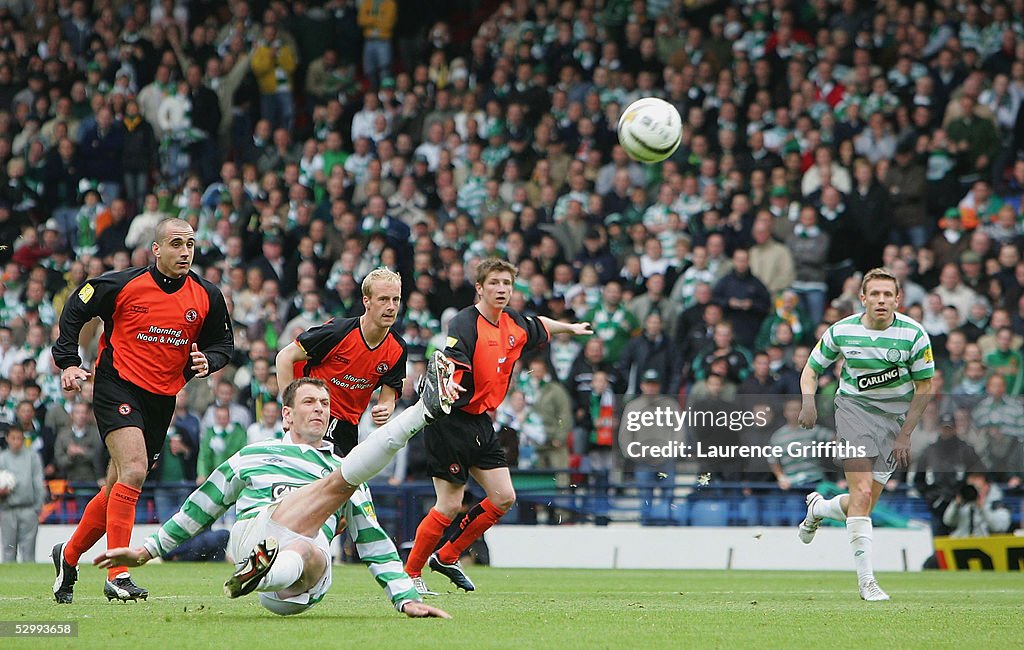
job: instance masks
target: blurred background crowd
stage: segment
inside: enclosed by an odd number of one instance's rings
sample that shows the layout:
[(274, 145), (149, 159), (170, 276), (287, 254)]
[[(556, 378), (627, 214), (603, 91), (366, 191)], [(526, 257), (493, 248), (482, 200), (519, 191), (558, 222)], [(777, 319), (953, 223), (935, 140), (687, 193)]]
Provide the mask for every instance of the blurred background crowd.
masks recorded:
[[(63, 393), (49, 352), (63, 304), (77, 285), (108, 270), (148, 264), (154, 227), (166, 215), (188, 219), (198, 234), (195, 270), (222, 287), (235, 323), (236, 356), (226, 370), (188, 384), (155, 479), (189, 485), (244, 442), (281, 435), (273, 356), (303, 328), (362, 312), (358, 284), (373, 267), (388, 266), (403, 277), (404, 306), (398, 329), (410, 346), (413, 376), (457, 309), (473, 304), (474, 266), (487, 255), (506, 258), (520, 267), (513, 307), (523, 312), (592, 322), (597, 335), (585, 341), (555, 339), (541, 358), (526, 361), (497, 417), (519, 467), (620, 472), (613, 407), (621, 395), (672, 395), (691, 403), (734, 403), (738, 395), (794, 395), (811, 346), (827, 325), (859, 310), (859, 276), (871, 267), (887, 265), (903, 283), (903, 309), (927, 328), (934, 344), (937, 395), (914, 439), (922, 469), (906, 478), (937, 508), (952, 501), (966, 472), (985, 472), (1010, 491), (1022, 482), (1024, 428), (1024, 264), (1020, 250), (1024, 179), (1024, 0), (994, 2), (604, 0), (296, 1), (6, 0), (0, 14), (0, 430), (19, 428), (54, 490), (102, 481), (104, 461), (86, 391), (72, 399)], [(616, 123), (625, 105), (649, 95), (675, 104), (684, 121), (682, 146), (665, 163), (641, 167), (617, 146)], [(414, 443), (387, 478), (394, 484), (426, 478), (422, 445)], [(804, 468), (762, 467), (763, 477), (785, 488), (821, 478)], [(789, 431), (783, 399), (764, 435)], [(839, 369), (821, 378), (821, 394), (835, 393)], [(171, 512), (183, 492), (168, 489), (160, 514)]]

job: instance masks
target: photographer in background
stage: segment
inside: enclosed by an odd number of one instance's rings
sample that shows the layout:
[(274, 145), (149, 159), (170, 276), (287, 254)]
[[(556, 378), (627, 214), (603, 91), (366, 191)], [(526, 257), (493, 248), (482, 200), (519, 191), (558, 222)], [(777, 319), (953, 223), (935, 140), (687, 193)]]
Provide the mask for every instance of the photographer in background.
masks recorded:
[(1008, 532), (1011, 522), (1011, 512), (1001, 503), (1002, 493), (999, 487), (990, 483), (985, 472), (969, 473), (953, 501), (947, 506), (943, 516), (943, 523), (952, 529), (951, 537), (979, 537)]

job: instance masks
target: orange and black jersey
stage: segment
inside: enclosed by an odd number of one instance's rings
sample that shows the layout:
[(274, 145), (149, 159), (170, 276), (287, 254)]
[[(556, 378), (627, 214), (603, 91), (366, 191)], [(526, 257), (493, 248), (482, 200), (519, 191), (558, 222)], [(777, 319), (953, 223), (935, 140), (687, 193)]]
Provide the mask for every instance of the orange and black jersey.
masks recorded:
[(386, 385), (401, 394), (403, 382), (406, 376), (407, 351), (405, 341), (391, 330), (382, 342), (371, 348), (366, 341), (359, 326), (359, 317), (330, 320), (323, 325), (311, 328), (297, 337), (296, 342), (310, 359), (294, 364), (295, 376), (318, 377), (328, 383), (331, 401), (331, 416), (356, 426), (378, 386)]
[(110, 272), (85, 282), (69, 298), (60, 318), (59, 337), (52, 350), (54, 360), (61, 370), (82, 364), (78, 351), (80, 330), (91, 319), (98, 316), (104, 321), (104, 331), (100, 341), (96, 372), (112, 374), (153, 394), (173, 396), (194, 376), (190, 354), (193, 342), (207, 356), (211, 373), (225, 366), (234, 352), (233, 333), (223, 294), (215, 285), (191, 271), (180, 279), (168, 278), (151, 266), (130, 268), (119, 272)]
[(466, 390), (454, 405), (468, 413), (477, 414), (496, 409), (505, 398), (511, 378), (512, 369), (524, 350), (531, 350), (547, 342), (550, 338), (546, 326), (537, 318), (524, 316), (507, 307), (501, 312), (497, 323), (492, 323), (473, 305), (460, 311), (449, 323), (445, 354), (456, 366), (455, 380)]

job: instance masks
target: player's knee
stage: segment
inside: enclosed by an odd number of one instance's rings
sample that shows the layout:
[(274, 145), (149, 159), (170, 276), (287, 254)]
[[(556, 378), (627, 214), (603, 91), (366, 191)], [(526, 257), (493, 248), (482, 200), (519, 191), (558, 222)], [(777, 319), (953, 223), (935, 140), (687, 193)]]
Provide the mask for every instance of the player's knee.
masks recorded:
[(117, 482), (139, 489), (143, 486), (147, 473), (147, 468), (145, 462), (132, 462), (122, 463), (117, 470)]
[(871, 485), (863, 486), (858, 485), (854, 486), (850, 485), (850, 500), (858, 505), (865, 505), (870, 504), (872, 497)]
[(493, 504), (504, 513), (508, 512), (516, 502), (516, 495), (514, 490), (507, 493), (503, 493), (496, 495), (490, 499), (492, 504)]
[(439, 501), (435, 504), (434, 509), (435, 510), (447, 519), (454, 519), (461, 509), (461, 502), (455, 504), (449, 503), (443, 503)]

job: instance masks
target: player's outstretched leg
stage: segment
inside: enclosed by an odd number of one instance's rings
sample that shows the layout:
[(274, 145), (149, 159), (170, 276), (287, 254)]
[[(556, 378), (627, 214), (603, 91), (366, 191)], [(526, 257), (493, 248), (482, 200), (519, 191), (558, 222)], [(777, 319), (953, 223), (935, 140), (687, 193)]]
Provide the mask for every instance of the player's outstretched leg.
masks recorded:
[(53, 592), (56, 602), (60, 604), (68, 604), (72, 603), (73, 597), (73, 589), (78, 577), (77, 567), (70, 564), (64, 559), (64, 547), (66, 543), (58, 543), (52, 548), (51, 556), (56, 573), (56, 578), (53, 587)]
[(450, 414), (453, 402), (443, 388), (451, 379), (454, 373), (454, 365), (439, 351), (435, 351), (428, 361), (420, 394), (420, 399), (427, 412), (427, 420), (428, 424), (441, 417)]
[(277, 540), (271, 537), (257, 544), (250, 553), (248, 557), (225, 583), (224, 588), (225, 595), (229, 598), (237, 598), (248, 594), (255, 590), (273, 566), (279, 551)]
[(374, 431), (344, 458), (340, 471), (346, 482), (352, 486), (357, 486), (376, 476), (407, 443), (411, 438), (428, 424), (446, 416), (450, 413), (453, 401), (444, 388), (451, 380), (455, 367), (438, 350), (429, 360), (421, 389), (419, 401)]
[(438, 557), (437, 553), (433, 553), (429, 558), (428, 563), (432, 571), (438, 572), (447, 577), (455, 586), (468, 592), (475, 590), (475, 586), (468, 576), (463, 570), (459, 561), (449, 564), (442, 562)]

